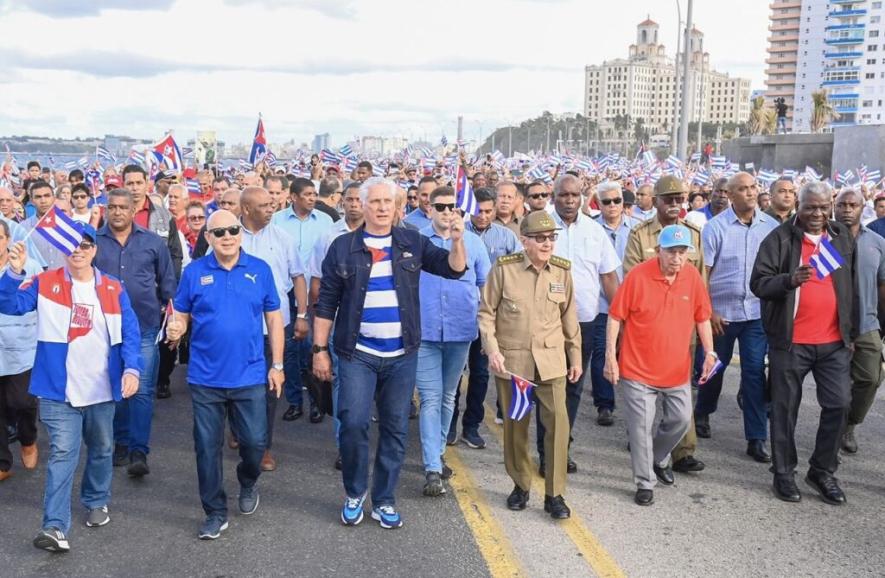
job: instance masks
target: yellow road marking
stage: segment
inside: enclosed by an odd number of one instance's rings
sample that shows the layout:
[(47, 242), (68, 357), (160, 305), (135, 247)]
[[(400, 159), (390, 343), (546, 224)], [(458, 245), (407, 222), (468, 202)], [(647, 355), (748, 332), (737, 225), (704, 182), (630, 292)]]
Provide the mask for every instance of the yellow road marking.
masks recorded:
[[(571, 517), (567, 520), (561, 521), (559, 524), (598, 577), (618, 578), (627, 576), (616, 561), (607, 551), (595, 535), (584, 524), (573, 511)], [(487, 427), (495, 434), (499, 441), (503, 446), (503, 430), (502, 426), (494, 422), (495, 409), (490, 407), (486, 404), (484, 421)], [(533, 478), (533, 489), (544, 496), (544, 480), (536, 472)]]
[(448, 480), (450, 486), (454, 491), (459, 506), (493, 578), (510, 578), (527, 576), (522, 568), (510, 542), (499, 523), (494, 517), (489, 507), (475, 483), (467, 467), (462, 461), (456, 448), (450, 448), (446, 453), (447, 460), (458, 474)]

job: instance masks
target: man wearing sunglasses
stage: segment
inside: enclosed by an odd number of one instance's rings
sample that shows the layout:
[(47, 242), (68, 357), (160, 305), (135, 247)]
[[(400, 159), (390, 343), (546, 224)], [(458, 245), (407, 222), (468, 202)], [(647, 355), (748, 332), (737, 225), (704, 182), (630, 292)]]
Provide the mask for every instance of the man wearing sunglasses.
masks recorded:
[(546, 458), (550, 466), (546, 472), (544, 508), (554, 519), (570, 518), (570, 511), (563, 498), (566, 483), (569, 425), (565, 397), (566, 381), (577, 382), (581, 376), (581, 338), (570, 261), (553, 255), (558, 230), (556, 222), (545, 210), (527, 214), (521, 223), (521, 240), (525, 251), (500, 258), (493, 268), (483, 289), (479, 315), (479, 326), (490, 369), (494, 372), (499, 400), (504, 411), (504, 454), (506, 471), (516, 485), (506, 500), (509, 510), (523, 510), (527, 506), (533, 473), (528, 451), (529, 419), (527, 415), (516, 421), (509, 414), (513, 396), (511, 378), (516, 376), (533, 382), (537, 409), (546, 428), (544, 440)]
[[(652, 219), (647, 220), (632, 230), (628, 238), (623, 264), (623, 270), (625, 277), (632, 268), (643, 262), (657, 257), (658, 238), (664, 227), (677, 224), (686, 226), (691, 234), (691, 242), (694, 250), (687, 253), (688, 265), (695, 267), (704, 279), (706, 279), (701, 241), (701, 233), (698, 227), (679, 218), (680, 213), (686, 200), (687, 190), (684, 182), (675, 176), (665, 175), (656, 182), (652, 190), (655, 213)], [(691, 427), (672, 453), (672, 470), (679, 472), (699, 472), (705, 468), (705, 464), (694, 457), (697, 446), (697, 438), (692, 417)]]
[(410, 402), (415, 380), (418, 348), (421, 340), (419, 281), (421, 271), (452, 279), (460, 278), (467, 269), (467, 256), (463, 236), (464, 222), (456, 218), (450, 225), (451, 249), (447, 251), (434, 245), (429, 238), (416, 231), (394, 226), (397, 185), (392, 181), (381, 178), (370, 178), (359, 187), (364, 211), (364, 226), (334, 239), (323, 262), (319, 300), (315, 306), (313, 372), (322, 381), (332, 380), (332, 366), (328, 350), (331, 330), (334, 321), (334, 346), (338, 357), (339, 383), (337, 415), (340, 421), (340, 445), (343, 481), (346, 495), (339, 519), (347, 526), (361, 523), (368, 487), (369, 451), (369, 427), (373, 403), (377, 407), (379, 430), (372, 491), (372, 516), (384, 529), (399, 528), (404, 523), (396, 507), (395, 490), (404, 459)]
[[(233, 425), (238, 437), (240, 462), (236, 470), (240, 488), (238, 503), (241, 515), (253, 515), (259, 506), (258, 479), (267, 442), (267, 404), (265, 388), (269, 388), (278, 399), (284, 382), (283, 364), (284, 326), (272, 270), (266, 262), (241, 250), (242, 226), (231, 212), (221, 209), (210, 216), (205, 234), (212, 248), (210, 254), (191, 263), (184, 271), (174, 302), (174, 310), (167, 324), (167, 339), (175, 344), (192, 324), (187, 378), (192, 396), (196, 458), (201, 499), (206, 518), (199, 531), (199, 539), (216, 539), (228, 526), (227, 498), (224, 490), (220, 448), (224, 439), (224, 418), (230, 406)], [(267, 344), (270, 350), (271, 368), (266, 370)], [(268, 343), (264, 337), (264, 325), (267, 329)]]
[(550, 194), (545, 183), (542, 181), (534, 181), (526, 187), (526, 200), (530, 212), (541, 210), (545, 210), (549, 207)]
[(0, 314), (23, 315), (36, 309), (38, 344), (28, 392), (40, 399), (40, 420), (46, 426), (50, 439), (50, 455), (47, 466), (42, 528), (33, 541), (35, 547), (53, 552), (65, 552), (71, 550), (67, 535), (71, 525), (71, 493), (82, 442), (88, 449), (81, 487), (81, 502), (87, 510), (86, 527), (98, 527), (107, 524), (112, 474), (114, 404), (137, 392), (141, 365), (138, 322), (123, 284), (119, 280), (104, 274), (92, 265), (96, 252), (96, 231), (91, 225), (76, 222), (74, 226), (82, 240), (66, 258), (64, 266), (40, 274), (23, 284), (25, 264), (29, 258), (23, 242), (15, 243), (9, 254), (9, 267), (0, 279)]

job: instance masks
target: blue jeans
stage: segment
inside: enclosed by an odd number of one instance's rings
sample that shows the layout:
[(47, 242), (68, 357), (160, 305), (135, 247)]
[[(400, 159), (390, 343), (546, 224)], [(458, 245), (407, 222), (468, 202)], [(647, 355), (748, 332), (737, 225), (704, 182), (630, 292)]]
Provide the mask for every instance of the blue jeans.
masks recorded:
[(420, 400), (420, 431), (425, 472), (443, 473), (441, 457), (446, 446), (445, 442), (452, 420), (456, 390), (465, 366), (471, 342), (444, 342), (422, 341), (419, 348), (416, 375), (416, 382)]
[(706, 383), (699, 386), (695, 411), (695, 416), (704, 416), (716, 412), (722, 387), (724, 374), (733, 355), (735, 340), (739, 343), (740, 350), (741, 382), (740, 386), (743, 398), (743, 417), (746, 440), (767, 440), (768, 409), (764, 398), (765, 376), (764, 360), (767, 350), (767, 339), (760, 319), (742, 322), (732, 322), (725, 326), (724, 334), (714, 338), (714, 348), (725, 367), (721, 370)]
[(116, 444), (127, 447), (130, 452), (137, 450), (148, 454), (155, 395), (159, 366), (159, 350), (156, 341), (159, 328), (147, 329), (141, 333), (141, 355), (143, 366), (140, 376), (138, 392), (130, 398), (118, 402), (113, 424), (114, 440)]
[[(329, 352), (332, 365), (333, 376), (332, 383), (333, 424), (334, 433), (335, 437), (336, 447), (340, 448), (340, 421), (338, 418), (338, 398), (340, 386), (339, 367), (339, 358), (333, 347), (329, 347)], [(332, 343), (334, 336), (334, 329), (330, 332), (329, 343)]]
[[(469, 373), (467, 390), (465, 398), (465, 407), (462, 425), (464, 431), (477, 431), (484, 418), (484, 403), (487, 393), (489, 379), (488, 358), (482, 351), (481, 337), (470, 343), (468, 362)], [(452, 418), (450, 428), (456, 428), (457, 424), (460, 395), (460, 389), (456, 388)]]
[(369, 429), (373, 403), (377, 406), (379, 433), (373, 474), (372, 501), (374, 506), (395, 505), (395, 490), (405, 455), (409, 409), (416, 376), (417, 353), (390, 358), (382, 358), (356, 350), (350, 358), (339, 357), (338, 365), (340, 376), (337, 411), (340, 422), (340, 451), (342, 459), (342, 474), (345, 491), (348, 497), (359, 497), (366, 493), (368, 485), (369, 447)]
[(227, 407), (231, 409), (232, 426), (238, 437), (240, 461), (237, 467), (237, 476), (241, 487), (250, 488), (255, 484), (261, 472), (260, 463), (267, 444), (266, 384), (234, 388), (216, 388), (190, 384), (192, 399), (194, 422), (193, 428), (200, 496), (206, 516), (227, 520), (227, 498), (223, 486), (223, 469), (224, 421)]
[(87, 510), (109, 505), (113, 465), (113, 425), (115, 405), (112, 401), (76, 408), (65, 402), (40, 399), (40, 419), (47, 429), (50, 440), (50, 449), (45, 486), (43, 528), (55, 527), (67, 533), (71, 524), (71, 497), (74, 474), (79, 461), (81, 442), (85, 442), (88, 451), (82, 479), (80, 501)]
[[(615, 410), (615, 397), (613, 385), (603, 375), (605, 359), (606, 330), (608, 315), (600, 312), (591, 324), (590, 336), (592, 343), (592, 352), (590, 358), (590, 373), (594, 406), (598, 409), (604, 409)], [(583, 361), (586, 369), (587, 361), (586, 357)], [(585, 334), (582, 330), (582, 340)]]

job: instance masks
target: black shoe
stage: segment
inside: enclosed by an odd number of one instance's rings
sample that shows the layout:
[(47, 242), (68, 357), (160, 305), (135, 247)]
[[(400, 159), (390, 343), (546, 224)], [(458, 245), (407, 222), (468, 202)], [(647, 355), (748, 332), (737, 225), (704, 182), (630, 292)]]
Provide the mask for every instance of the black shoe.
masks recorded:
[(842, 437), (841, 444), (841, 449), (850, 454), (855, 454), (859, 450), (855, 434), (855, 425), (848, 425)]
[(287, 409), (283, 415), (281, 420), (288, 421), (293, 421), (299, 419), (303, 414), (303, 410), (301, 404), (291, 404)]
[(743, 410), (743, 394), (742, 390), (739, 389), (739, 390), (736, 397), (737, 404), (740, 410)]
[(797, 502), (801, 501), (801, 494), (795, 482), (793, 474), (786, 476), (775, 476), (773, 483), (773, 490), (776, 497), (782, 501), (791, 502)]
[(312, 405), (309, 412), (309, 419), (310, 423), (315, 424), (321, 423), (324, 418), (324, 414), (320, 411), (318, 407), (314, 405)]
[(554, 496), (556, 497), (545, 496), (544, 505), (544, 510), (549, 513), (553, 519), (568, 519), (571, 513), (562, 496)]
[(119, 467), (127, 465), (130, 463), (129, 456), (128, 447), (120, 444), (115, 444), (115, 447), (113, 457), (113, 467)]
[(157, 391), (156, 395), (157, 399), (167, 399), (171, 397), (171, 387), (169, 383), (159, 383), (157, 387)]
[(697, 437), (707, 439), (711, 438), (711, 429), (709, 423), (709, 416), (705, 415), (701, 416), (696, 414), (695, 417), (695, 429)]
[(441, 474), (437, 472), (427, 472), (425, 476), (426, 481), (422, 491), (423, 495), (429, 497), (436, 497), (445, 494), (446, 490), (441, 477)]
[(335, 461), (334, 466), (336, 470), (341, 471), (343, 466), (342, 465), (342, 459), (340, 453), (339, 453)]
[(661, 467), (656, 464), (653, 465), (653, 470), (658, 480), (663, 484), (668, 486), (673, 484), (675, 480), (673, 473), (673, 469), (671, 466)]
[(844, 505), (847, 500), (844, 493), (838, 484), (838, 480), (830, 474), (814, 474), (809, 471), (805, 478), (806, 483), (816, 490), (820, 495), (821, 499), (825, 502), (832, 505)]
[(443, 480), (449, 480), (453, 475), (453, 471), (447, 464), (443, 456), (441, 456), (442, 469), (441, 476)]
[(409, 419), (412, 420), (417, 418), (419, 414), (418, 408), (414, 401), (414, 400), (410, 401)]
[(147, 463), (146, 455), (143, 452), (136, 450), (130, 453), (130, 463), (127, 468), (127, 474), (131, 477), (139, 478), (151, 473)]
[(746, 453), (757, 462), (762, 463), (771, 463), (771, 457), (765, 446), (764, 440), (749, 440)]
[(699, 472), (705, 469), (705, 465), (702, 461), (698, 460), (692, 456), (687, 456), (672, 463), (672, 470), (680, 473), (695, 472)]
[(649, 489), (637, 489), (634, 499), (635, 503), (641, 506), (651, 506), (654, 502), (654, 498), (653, 491)]
[(529, 490), (523, 490), (516, 484), (507, 499), (507, 507), (511, 510), (525, 510), (530, 494)]
[(539, 475), (543, 478), (545, 478), (546, 469), (545, 467), (545, 463), (542, 459), (539, 463), (539, 467), (538, 471)]
[(597, 424), (601, 426), (610, 426), (614, 424), (614, 420), (612, 410), (608, 408), (601, 408), (598, 412), (597, 420)]
[(570, 455), (567, 459), (567, 473), (572, 474), (572, 473), (576, 473), (578, 469), (577, 464), (571, 459)]

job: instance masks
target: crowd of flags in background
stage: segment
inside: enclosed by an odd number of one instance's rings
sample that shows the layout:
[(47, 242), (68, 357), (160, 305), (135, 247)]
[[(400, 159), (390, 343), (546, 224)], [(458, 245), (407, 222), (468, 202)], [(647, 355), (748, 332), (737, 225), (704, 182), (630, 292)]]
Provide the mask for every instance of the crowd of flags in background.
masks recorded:
[[(753, 174), (761, 184), (767, 185), (781, 177), (809, 180), (824, 180), (824, 176), (808, 165), (804, 170), (787, 169), (780, 172), (756, 166), (749, 162), (740, 165), (720, 155), (705, 157), (697, 151), (685, 162), (674, 155), (661, 159), (655, 152), (642, 145), (632, 158), (613, 153), (590, 156), (567, 153), (515, 153), (507, 158), (499, 149), (484, 155), (466, 155), (467, 163), (474, 166), (489, 165), (501, 171), (507, 169), (529, 181), (538, 180), (550, 183), (556, 171), (572, 170), (604, 180), (610, 178), (632, 179), (636, 185), (656, 182), (662, 175), (673, 175), (697, 185), (707, 184), (720, 177), (729, 177), (742, 169)], [(440, 171), (452, 176), (456, 185), (459, 207), (472, 214), (475, 203), (466, 172), (460, 170), (463, 145), (460, 141), (450, 145), (444, 136), (437, 147), (409, 145), (394, 154), (383, 157), (362, 155), (357, 143), (348, 143), (337, 149), (325, 148), (318, 154), (324, 165), (336, 165), (344, 175), (353, 171), (361, 160), (371, 161), (375, 176), (387, 176), (393, 167), (412, 166), (423, 172)], [(184, 174), (186, 169), (192, 168), (194, 155), (191, 149), (181, 149), (170, 132), (154, 145), (131, 150), (125, 160), (119, 161), (112, 152), (103, 146), (97, 146), (92, 158), (88, 155), (76, 160), (66, 161), (60, 166), (49, 156), (50, 168), (79, 169), (84, 171), (87, 183), (97, 193), (102, 187), (102, 170), (108, 166), (140, 165), (148, 170), (151, 177), (163, 169)], [(310, 152), (300, 150), (290, 159), (278, 159), (268, 146), (263, 119), (259, 116), (248, 159), (239, 159), (215, 167), (227, 173), (251, 170), (263, 163), (272, 168), (283, 168), (286, 173), (309, 178), (311, 174), (309, 160)], [(878, 187), (883, 180), (880, 170), (862, 166), (855, 169), (833, 174), (830, 182), (839, 186), (864, 184), (871, 187)], [(6, 144), (7, 160), (0, 175), (0, 184), (6, 182), (14, 184), (20, 181), (19, 169)], [(190, 193), (197, 196), (199, 187), (191, 170), (185, 181)]]

